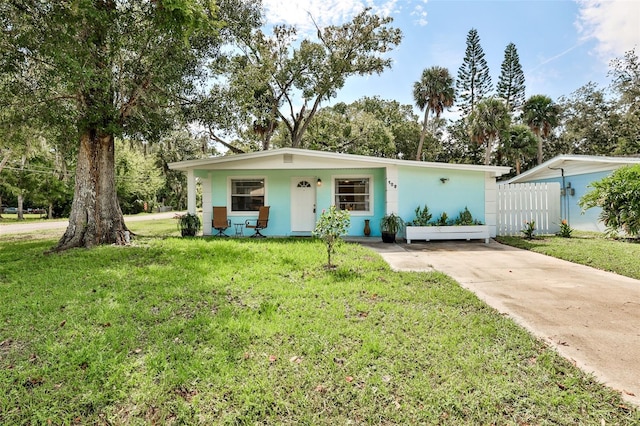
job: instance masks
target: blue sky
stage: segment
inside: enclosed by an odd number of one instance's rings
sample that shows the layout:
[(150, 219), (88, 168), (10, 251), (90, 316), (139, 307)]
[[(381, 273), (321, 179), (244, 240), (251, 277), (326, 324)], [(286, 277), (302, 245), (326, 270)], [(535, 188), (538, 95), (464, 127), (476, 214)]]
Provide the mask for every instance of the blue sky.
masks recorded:
[(516, 46), (526, 79), (526, 95), (543, 94), (556, 100), (563, 95), (567, 96), (590, 81), (606, 86), (610, 81), (607, 75), (609, 61), (636, 47), (636, 53), (640, 53), (640, 0), (484, 0), (263, 0), (268, 24), (284, 23), (294, 25), (312, 37), (315, 32), (309, 18), (310, 13), (320, 26), (344, 23), (368, 5), (377, 13), (394, 17), (393, 25), (401, 29), (404, 35), (402, 43), (390, 55), (394, 62), (393, 67), (380, 76), (352, 77), (339, 93), (335, 101), (351, 102), (364, 96), (379, 96), (384, 99), (393, 99), (405, 104), (413, 104), (411, 91), (414, 82), (418, 80), (423, 69), (436, 65), (447, 67), (455, 78), (464, 57), (467, 34), (471, 28), (477, 29), (495, 88), (507, 44), (513, 42)]

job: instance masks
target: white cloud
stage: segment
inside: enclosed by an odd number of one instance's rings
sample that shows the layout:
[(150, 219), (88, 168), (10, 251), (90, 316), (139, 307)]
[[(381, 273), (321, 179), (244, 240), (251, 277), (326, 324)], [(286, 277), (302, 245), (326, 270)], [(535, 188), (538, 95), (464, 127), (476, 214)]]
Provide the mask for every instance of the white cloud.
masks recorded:
[(316, 0), (263, 0), (267, 24), (284, 24), (296, 26), (302, 32), (316, 32), (312, 19), (321, 27), (332, 25), (340, 25), (349, 21), (366, 7), (372, 7), (372, 12), (386, 17), (395, 11), (398, 0)]
[(426, 26), (428, 23), (427, 16), (427, 12), (422, 5), (417, 5), (411, 13), (411, 16), (416, 18), (416, 23), (421, 26)]
[(606, 61), (614, 57), (621, 56), (624, 52), (640, 46), (640, 1), (634, 0), (576, 0), (579, 7), (579, 16), (576, 24), (583, 37), (597, 40), (596, 52), (602, 59)]

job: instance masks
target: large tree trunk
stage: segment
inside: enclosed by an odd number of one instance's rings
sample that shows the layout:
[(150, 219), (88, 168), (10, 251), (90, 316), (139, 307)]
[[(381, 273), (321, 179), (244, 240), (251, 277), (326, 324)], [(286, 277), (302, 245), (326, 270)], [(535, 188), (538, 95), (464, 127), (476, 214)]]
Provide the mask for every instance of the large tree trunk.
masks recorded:
[(127, 231), (122, 213), (116, 196), (115, 177), (114, 138), (112, 134), (101, 133), (94, 129), (88, 129), (81, 134), (73, 202), (67, 230), (54, 250), (58, 251), (76, 247), (90, 247), (102, 244), (125, 244), (125, 231)]

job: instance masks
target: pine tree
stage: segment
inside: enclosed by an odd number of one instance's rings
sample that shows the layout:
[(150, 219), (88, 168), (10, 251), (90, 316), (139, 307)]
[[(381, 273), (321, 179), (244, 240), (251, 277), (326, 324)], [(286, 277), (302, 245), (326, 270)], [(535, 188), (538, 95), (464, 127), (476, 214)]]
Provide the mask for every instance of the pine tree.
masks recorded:
[(480, 39), (476, 29), (471, 29), (467, 36), (465, 56), (463, 63), (458, 71), (458, 77), (456, 83), (456, 97), (463, 112), (466, 115), (470, 114), (474, 109), (478, 102), (489, 95), (492, 90), (492, 83), (488, 67), (483, 50), (480, 44)]
[(498, 97), (504, 99), (507, 107), (510, 112), (514, 111), (521, 108), (525, 101), (525, 78), (515, 44), (509, 43), (505, 49), (504, 58), (501, 67), (501, 74), (498, 81), (497, 88)]

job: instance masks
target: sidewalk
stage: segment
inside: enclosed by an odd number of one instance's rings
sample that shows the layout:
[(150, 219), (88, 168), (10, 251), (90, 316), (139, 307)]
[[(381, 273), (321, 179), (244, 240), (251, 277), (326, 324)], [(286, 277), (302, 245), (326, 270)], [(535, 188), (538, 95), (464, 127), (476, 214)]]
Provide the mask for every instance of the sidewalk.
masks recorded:
[(620, 392), (625, 400), (640, 406), (640, 281), (535, 253), (503, 245), (492, 240), (490, 244), (479, 242), (437, 242), (405, 244), (391, 244), (360, 242), (378, 252), (395, 271), (420, 271), (437, 270), (450, 276), (498, 311), (507, 314), (518, 323), (546, 342), (584, 371), (592, 374), (603, 383)]

